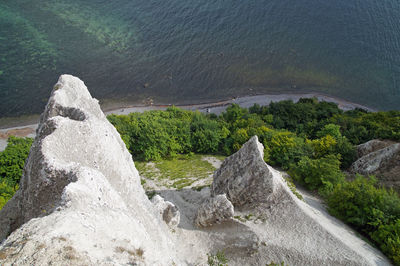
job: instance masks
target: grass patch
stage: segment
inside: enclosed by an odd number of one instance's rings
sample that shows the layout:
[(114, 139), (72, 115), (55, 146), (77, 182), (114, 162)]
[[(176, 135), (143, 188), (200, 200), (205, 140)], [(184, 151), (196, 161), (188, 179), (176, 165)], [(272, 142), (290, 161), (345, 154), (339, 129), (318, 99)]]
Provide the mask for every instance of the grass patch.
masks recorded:
[(139, 172), (141, 176), (153, 180), (157, 179), (160, 175), (159, 171), (157, 171), (152, 163), (136, 161), (135, 164), (135, 166)]
[[(212, 157), (222, 161), (226, 157), (222, 156), (210, 156), (199, 154), (189, 154), (185, 155), (178, 155), (173, 158), (160, 160), (153, 162), (134, 162), (142, 178), (142, 186), (146, 183), (146, 179), (152, 180), (159, 185), (173, 188), (180, 189), (190, 186), (195, 182), (210, 177), (216, 169), (212, 164), (204, 159), (206, 157)], [(204, 187), (209, 185), (207, 184), (199, 184), (197, 188), (199, 192)]]
[(178, 190), (191, 185), (194, 181), (195, 180), (187, 179), (179, 179), (179, 180), (174, 182), (172, 186), (178, 189)]
[(212, 174), (215, 169), (209, 162), (202, 160), (203, 155), (195, 154), (190, 156), (184, 155), (178, 155), (174, 158), (169, 160), (162, 160), (154, 163), (160, 171), (162, 178), (166, 178), (172, 180), (185, 178), (189, 177), (197, 179), (205, 178)]

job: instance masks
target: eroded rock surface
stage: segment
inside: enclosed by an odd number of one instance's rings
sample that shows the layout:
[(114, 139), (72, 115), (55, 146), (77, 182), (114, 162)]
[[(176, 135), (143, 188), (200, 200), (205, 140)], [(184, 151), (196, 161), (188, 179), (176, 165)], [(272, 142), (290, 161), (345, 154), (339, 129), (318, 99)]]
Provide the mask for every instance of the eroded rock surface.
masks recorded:
[(258, 140), (257, 136), (253, 136), (249, 141), (245, 143), (239, 151), (227, 158), (225, 160), (220, 168), (215, 172), (212, 187), (212, 195), (226, 194), (228, 199), (232, 202), (235, 207), (253, 203), (266, 202), (270, 201), (267, 195), (273, 195), (277, 185), (274, 182), (270, 167), (266, 165), (263, 159), (263, 145)]
[(7, 255), (0, 258), (0, 264), (31, 265), (44, 265), (65, 260), (62, 264), (75, 265), (97, 265), (142, 264), (170, 264), (174, 261), (175, 255), (167, 226), (158, 216), (155, 208), (147, 198), (140, 184), (140, 178), (129, 153), (115, 128), (109, 123), (101, 110), (97, 100), (93, 99), (82, 81), (70, 75), (62, 75), (55, 86), (45, 110), (41, 116), (36, 138), (33, 144), (24, 170), (19, 190), (0, 212), (0, 239), (2, 240), (12, 233), (0, 246), (1, 253)]
[(225, 194), (218, 195), (209, 198), (204, 201), (198, 210), (195, 220), (195, 224), (200, 227), (206, 227), (221, 223), (232, 219), (234, 215), (234, 208), (231, 202), (227, 198)]
[(360, 158), (368, 154), (384, 148), (394, 144), (394, 142), (393, 141), (374, 139), (362, 144), (361, 144), (357, 146), (357, 152), (358, 158)]
[(174, 227), (178, 226), (180, 219), (180, 213), (178, 208), (172, 203), (168, 201), (165, 201), (161, 196), (157, 195), (155, 195), (152, 199), (151, 201), (156, 207), (160, 215), (166, 224), (172, 227)]
[(349, 170), (353, 173), (358, 173), (364, 175), (375, 175), (380, 184), (388, 188), (392, 188), (399, 192), (400, 192), (400, 143), (394, 143), (390, 141), (385, 141), (373, 140), (358, 146), (359, 154), (363, 155), (353, 163)]
[[(240, 220), (245, 222), (248, 227), (255, 232), (263, 243), (254, 257), (260, 256), (266, 263), (273, 261), (281, 261), (284, 253), (286, 263), (292, 265), (388, 265), (389, 263), (382, 255), (376, 256), (374, 249), (359, 239), (354, 237), (354, 233), (339, 221), (325, 218), (321, 211), (311, 207), (296, 197), (289, 188), (280, 173), (265, 163), (263, 159), (263, 145), (259, 142), (257, 137), (252, 137), (238, 152), (225, 159), (221, 167), (214, 175), (214, 180), (212, 186), (212, 194), (226, 193), (229, 200), (231, 200), (234, 206), (239, 206), (243, 213)], [(252, 259), (248, 257), (237, 258), (237, 265), (251, 263)]]

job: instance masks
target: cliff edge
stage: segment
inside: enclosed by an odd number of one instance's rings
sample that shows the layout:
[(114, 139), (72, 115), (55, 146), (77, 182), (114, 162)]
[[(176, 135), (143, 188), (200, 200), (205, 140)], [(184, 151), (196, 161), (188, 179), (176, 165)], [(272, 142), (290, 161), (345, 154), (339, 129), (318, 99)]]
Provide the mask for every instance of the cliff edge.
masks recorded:
[(322, 206), (311, 200), (301, 201), (291, 191), (280, 173), (266, 164), (263, 159), (263, 147), (256, 137), (251, 138), (239, 151), (226, 159), (219, 170), (215, 172), (213, 185), (199, 191), (189, 190), (160, 189), (151, 203), (141, 185), (140, 178), (130, 155), (119, 135), (100, 109), (97, 100), (93, 99), (82, 81), (70, 75), (62, 75), (55, 86), (44, 112), (41, 117), (36, 137), (25, 166), (19, 190), (0, 212), (0, 265), (206, 265), (208, 260), (217, 252), (223, 252), (229, 260), (229, 265), (265, 265), (273, 262), (288, 265), (390, 265), (387, 259), (378, 251), (360, 239), (344, 224), (325, 213)]
[(97, 100), (93, 99), (83, 82), (77, 78), (69, 75), (62, 75), (55, 86), (44, 112), (41, 116), (36, 138), (31, 149), (23, 174), (19, 190), (0, 212), (0, 239), (8, 238), (2, 244), (3, 264), (11, 263), (28, 265), (61, 264), (110, 264), (108, 265), (135, 263), (156, 264), (171, 264), (175, 258), (167, 226), (156, 214), (156, 210), (147, 198), (140, 182), (140, 178), (129, 153), (115, 128), (109, 123), (101, 110)]

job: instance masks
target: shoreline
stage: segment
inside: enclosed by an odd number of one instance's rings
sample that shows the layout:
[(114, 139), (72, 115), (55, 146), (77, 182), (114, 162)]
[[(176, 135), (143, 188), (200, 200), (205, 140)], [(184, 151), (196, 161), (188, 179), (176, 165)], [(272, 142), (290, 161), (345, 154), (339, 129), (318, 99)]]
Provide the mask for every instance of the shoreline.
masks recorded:
[[(345, 111), (357, 108), (361, 108), (373, 112), (378, 110), (359, 104), (335, 97), (326, 95), (319, 93), (285, 93), (283, 94), (264, 94), (235, 97), (230, 99), (204, 103), (194, 104), (158, 104), (148, 105), (120, 104), (118, 107), (118, 102), (112, 105), (102, 109), (105, 115), (113, 114), (120, 115), (126, 115), (135, 112), (141, 112), (153, 110), (164, 110), (171, 106), (175, 106), (185, 110), (189, 110), (193, 111), (197, 110), (204, 113), (208, 112), (213, 113), (218, 115), (224, 111), (230, 104), (235, 103), (240, 105), (241, 107), (248, 108), (255, 104), (264, 105), (268, 105), (272, 102), (277, 102), (285, 100), (291, 100), (296, 102), (301, 98), (316, 98), (320, 101), (335, 102), (339, 108)], [(7, 144), (7, 138), (11, 135), (23, 137), (34, 137), (36, 132), (35, 132), (38, 125), (39, 115), (32, 115), (20, 118), (11, 119), (13, 118), (2, 119), (5, 121), (9, 120), (12, 122), (0, 124), (0, 151), (4, 150)]]

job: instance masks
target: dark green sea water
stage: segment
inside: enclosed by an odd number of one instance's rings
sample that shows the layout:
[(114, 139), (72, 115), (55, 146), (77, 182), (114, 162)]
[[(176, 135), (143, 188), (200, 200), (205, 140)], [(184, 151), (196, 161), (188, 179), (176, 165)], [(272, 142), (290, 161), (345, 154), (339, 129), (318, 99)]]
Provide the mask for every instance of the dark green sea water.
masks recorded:
[(246, 1), (224, 0), (149, 0), (0, 0), (0, 117), (42, 112), (52, 87), (61, 73), (70, 73), (83, 79), (93, 95), (100, 99), (122, 99), (139, 102), (150, 96), (157, 102), (198, 102), (252, 93), (267, 93), (315, 91), (339, 97), (380, 109), (400, 109), (400, 0), (252, 0)]

